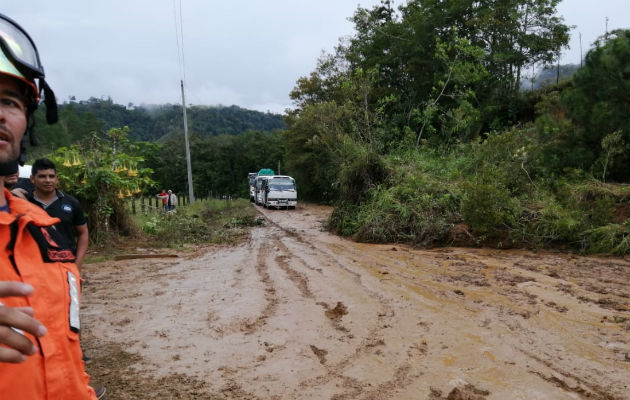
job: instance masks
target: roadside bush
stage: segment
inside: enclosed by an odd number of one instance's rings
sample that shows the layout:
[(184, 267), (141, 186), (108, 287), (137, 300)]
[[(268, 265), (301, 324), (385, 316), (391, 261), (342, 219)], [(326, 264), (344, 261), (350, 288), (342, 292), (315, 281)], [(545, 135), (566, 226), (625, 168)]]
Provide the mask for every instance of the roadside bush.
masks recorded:
[(609, 224), (586, 230), (583, 237), (583, 251), (587, 253), (607, 253), (617, 255), (628, 255), (630, 252), (630, 220), (626, 219), (622, 224)]
[[(384, 160), (390, 173), (383, 183), (367, 188), (362, 201), (340, 201), (330, 219), (330, 227), (338, 233), (365, 242), (405, 242), (418, 245), (443, 245), (518, 246), (534, 248), (560, 247), (577, 251), (618, 254), (628, 246), (627, 224), (630, 195), (630, 186), (621, 184), (607, 184), (591, 178), (580, 169), (565, 170), (564, 176), (551, 175), (537, 163), (536, 149), (532, 142), (532, 127), (513, 130), (502, 135), (491, 134), (486, 141), (473, 144), (456, 146), (447, 152), (426, 149), (390, 155)], [(366, 166), (365, 162), (357, 161), (357, 165)]]
[(372, 191), (372, 200), (360, 208), (357, 217), (359, 227), (355, 235), (356, 240), (367, 242), (408, 242), (424, 245), (433, 245), (447, 240), (453, 225), (453, 198), (447, 193), (414, 191), (415, 195), (410, 196), (409, 186), (404, 188), (396, 187), (388, 189), (380, 188)]
[(480, 235), (486, 238), (498, 238), (503, 236), (515, 226), (520, 210), (520, 204), (517, 199), (511, 197), (510, 191), (498, 185), (494, 185), (480, 181), (470, 183), (466, 182), (462, 184), (463, 194), (461, 204), (461, 214), (464, 221), (476, 235)]
[(327, 223), (328, 229), (333, 231), (342, 236), (352, 236), (360, 229), (361, 223), (357, 217), (358, 216), (359, 206), (354, 204), (340, 202), (334, 209)]
[(459, 155), (462, 159), (463, 175), (463, 182), (469, 182), (471, 179), (508, 190), (514, 196), (529, 193), (532, 189), (532, 181), (538, 177), (536, 172), (535, 163), (538, 156), (536, 149), (532, 142), (533, 126), (528, 126), (521, 128), (516, 128), (502, 133), (490, 132), (484, 140), (460, 146), (458, 150)]
[(134, 236), (136, 229), (124, 206), (124, 199), (132, 197), (153, 184), (153, 180), (150, 178), (151, 170), (143, 167), (144, 159), (136, 155), (145, 144), (128, 140), (129, 127), (111, 128), (105, 135), (89, 134), (79, 142), (69, 147), (62, 147), (47, 156), (55, 163), (59, 177), (60, 187), (77, 198), (82, 204), (88, 223), (91, 242), (99, 246), (104, 246), (122, 236)]
[(568, 208), (560, 203), (552, 196), (541, 194), (533, 204), (528, 204), (526, 210), (521, 214), (518, 228), (512, 232), (512, 237), (517, 241), (529, 246), (542, 247), (552, 244), (575, 244), (579, 237), (579, 233), (583, 226), (583, 214), (578, 210)]
[(361, 203), (365, 198), (369, 190), (385, 181), (389, 173), (384, 161), (381, 156), (366, 147), (353, 143), (345, 143), (344, 160), (340, 168), (337, 182), (339, 197), (342, 202), (357, 204)]
[(460, 219), (457, 213), (459, 198), (448, 182), (447, 176), (459, 175), (448, 163), (447, 158), (441, 158), (432, 152), (413, 152), (392, 157), (389, 162), (394, 163), (396, 174), (390, 176), (384, 184), (369, 188), (367, 199), (357, 206), (342, 202), (333, 213), (330, 222), (331, 227), (342, 235), (352, 236), (357, 240), (365, 242), (410, 242), (416, 244), (431, 245), (448, 240), (453, 221)]
[(145, 221), (140, 224), (143, 231), (150, 236), (154, 236), (156, 245), (165, 246), (175, 246), (187, 243), (195, 244), (208, 243), (229, 243), (237, 241), (246, 234), (244, 228), (259, 224), (259, 220), (255, 218), (256, 212), (246, 199), (238, 199), (233, 201), (217, 200), (207, 200), (196, 201), (192, 206), (179, 207), (176, 212), (158, 213), (150, 215)]

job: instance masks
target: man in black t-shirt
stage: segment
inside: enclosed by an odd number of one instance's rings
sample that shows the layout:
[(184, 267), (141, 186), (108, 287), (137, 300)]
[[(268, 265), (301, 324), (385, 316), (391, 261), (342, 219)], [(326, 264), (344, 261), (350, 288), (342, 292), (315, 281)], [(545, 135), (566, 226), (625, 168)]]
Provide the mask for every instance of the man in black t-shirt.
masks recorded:
[(76, 265), (81, 268), (88, 247), (89, 237), (87, 222), (79, 202), (73, 197), (57, 189), (58, 180), (59, 181), (54, 163), (48, 159), (44, 158), (35, 161), (32, 166), (31, 177), (30, 179), (34, 186), (34, 190), (27, 194), (27, 199), (31, 202), (43, 208), (50, 216), (59, 218), (61, 222), (55, 226), (69, 241), (73, 247), (72, 249), (76, 256)]

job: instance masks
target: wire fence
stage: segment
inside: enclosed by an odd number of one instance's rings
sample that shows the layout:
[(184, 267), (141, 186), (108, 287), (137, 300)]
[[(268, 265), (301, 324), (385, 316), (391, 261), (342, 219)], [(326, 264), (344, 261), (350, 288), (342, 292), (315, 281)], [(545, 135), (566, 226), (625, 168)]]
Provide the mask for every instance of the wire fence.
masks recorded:
[[(138, 213), (147, 214), (157, 212), (164, 212), (168, 210), (162, 198), (154, 197), (135, 197), (127, 200), (127, 206), (133, 215)], [(213, 199), (221, 199), (227, 201), (232, 201), (234, 196), (227, 194), (217, 194), (213, 196), (211, 192), (207, 197), (203, 198), (196, 197), (196, 201), (201, 201)], [(185, 206), (190, 204), (189, 197), (186, 195), (177, 196), (176, 208)]]

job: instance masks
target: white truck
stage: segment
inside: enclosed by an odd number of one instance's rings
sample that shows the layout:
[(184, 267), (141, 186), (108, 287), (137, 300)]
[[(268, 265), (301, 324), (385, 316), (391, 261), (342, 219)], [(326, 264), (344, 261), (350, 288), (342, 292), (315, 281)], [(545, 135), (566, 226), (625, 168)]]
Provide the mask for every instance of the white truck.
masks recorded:
[(257, 192), (257, 204), (260, 204), (268, 208), (280, 208), (295, 209), (297, 205), (297, 190), (294, 178), (284, 175), (274, 175), (272, 176), (258, 177), (256, 186)]

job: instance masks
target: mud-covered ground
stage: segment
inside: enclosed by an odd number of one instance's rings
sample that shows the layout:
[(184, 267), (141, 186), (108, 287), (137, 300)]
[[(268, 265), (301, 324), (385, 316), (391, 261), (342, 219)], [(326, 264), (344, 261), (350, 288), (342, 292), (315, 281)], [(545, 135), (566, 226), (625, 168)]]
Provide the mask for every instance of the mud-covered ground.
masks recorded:
[(321, 228), (330, 208), (310, 206), (288, 211), (260, 210), (268, 220), (265, 227), (252, 228), (250, 241), (238, 246), (216, 246), (176, 258), (136, 259), (85, 265), (82, 313), (82, 339), (93, 384), (107, 386), (107, 399), (374, 399), (436, 400), (443, 399), (630, 399), (630, 263), (628, 258), (584, 257), (569, 254), (460, 248), (417, 250), (406, 246), (358, 244), (329, 234)]

